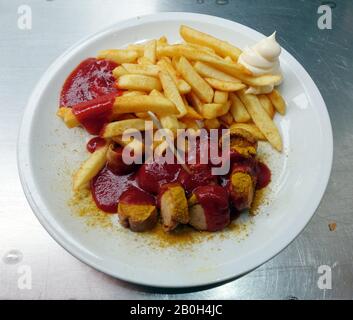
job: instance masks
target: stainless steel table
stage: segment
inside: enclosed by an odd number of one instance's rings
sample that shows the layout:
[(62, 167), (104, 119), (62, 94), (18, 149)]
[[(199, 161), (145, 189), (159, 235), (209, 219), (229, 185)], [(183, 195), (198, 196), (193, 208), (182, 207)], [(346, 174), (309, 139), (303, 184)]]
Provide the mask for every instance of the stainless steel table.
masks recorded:
[[(332, 30), (320, 30), (317, 25), (319, 1), (303, 1), (281, 0), (264, 1), (186, 0), (130, 0), (124, 1), (100, 0), (0, 0), (0, 218), (0, 299), (157, 299), (247, 299), (251, 298), (298, 299), (353, 299), (353, 181), (352, 177), (353, 149), (353, 22), (351, 17), (353, 10), (353, 1), (332, 1)], [(30, 94), (40, 76), (54, 59), (67, 48), (83, 37), (119, 20), (135, 16), (160, 11), (187, 11), (211, 14), (239, 22), (267, 34), (277, 29), (281, 44), (301, 62), (316, 82), (327, 104), (333, 126), (335, 154), (332, 174), (327, 191), (313, 219), (299, 237), (274, 259), (239, 279), (216, 287), (187, 290), (160, 290), (132, 285), (109, 277), (81, 263), (59, 246), (45, 231), (32, 213), (25, 199), (18, 177), (16, 163), (16, 139), (23, 109)], [(32, 30), (22, 30), (18, 28), (18, 7), (23, 4), (29, 5), (32, 11)], [(320, 265), (329, 265), (332, 271), (332, 289), (319, 289), (317, 282), (320, 276), (318, 269)], [(23, 276), (28, 270), (30, 266), (32, 282), (31, 290), (23, 282)], [(335, 231), (330, 231), (328, 225), (332, 221), (338, 225)]]

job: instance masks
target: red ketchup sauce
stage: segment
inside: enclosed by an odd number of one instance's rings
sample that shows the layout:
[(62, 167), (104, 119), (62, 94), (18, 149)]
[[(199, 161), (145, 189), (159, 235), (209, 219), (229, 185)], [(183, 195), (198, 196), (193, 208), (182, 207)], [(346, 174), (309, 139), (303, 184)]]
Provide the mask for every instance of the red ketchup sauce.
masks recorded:
[(125, 191), (120, 197), (119, 202), (126, 204), (137, 205), (155, 205), (156, 201), (155, 197), (145, 191), (135, 187), (132, 186)]
[(271, 172), (267, 165), (261, 162), (257, 162), (256, 168), (256, 172), (257, 180), (256, 189), (261, 189), (266, 187), (271, 181)]
[(115, 79), (112, 74), (112, 70), (118, 66), (115, 62), (104, 60), (99, 60), (95, 58), (88, 58), (80, 63), (71, 73), (64, 83), (61, 93), (60, 100), (60, 106), (71, 107), (80, 103), (95, 99), (97, 97), (119, 91), (115, 86)]
[(66, 80), (63, 86), (60, 97), (60, 106), (71, 107), (74, 115), (84, 128), (91, 134), (98, 134), (105, 123), (109, 122), (109, 118), (111, 114), (115, 97), (120, 95), (122, 91), (118, 89), (115, 84), (115, 79), (111, 71), (118, 66), (116, 63), (106, 60), (100, 60), (93, 58), (88, 58), (79, 64)]
[(143, 164), (139, 169), (137, 173), (137, 181), (139, 186), (146, 191), (154, 194), (158, 194), (161, 186), (167, 183), (176, 182), (178, 178), (180, 172), (183, 168), (178, 164), (170, 164), (154, 162), (150, 164)]
[(193, 165), (188, 166), (191, 172), (191, 174), (182, 169), (178, 177), (178, 181), (182, 184), (187, 194), (191, 194), (194, 189), (200, 186), (210, 185), (217, 184), (217, 176), (212, 176), (212, 169), (209, 165), (205, 164), (197, 164)]
[(106, 212), (111, 213), (116, 213), (119, 199), (123, 192), (127, 190), (131, 187), (136, 187), (136, 183), (134, 173), (129, 174), (120, 176), (115, 174), (105, 166), (98, 174), (98, 175), (91, 180), (91, 189), (93, 198), (98, 208)]
[(227, 226), (230, 222), (230, 213), (228, 195), (227, 191), (222, 187), (218, 185), (209, 185), (207, 186), (202, 186), (197, 188), (193, 191), (199, 203), (202, 207), (204, 211), (207, 225), (207, 231), (216, 231), (221, 230)]
[(88, 141), (86, 145), (86, 148), (88, 152), (92, 153), (101, 147), (105, 146), (106, 142), (105, 139), (98, 137), (94, 137)]
[(117, 93), (111, 93), (106, 95), (95, 98), (95, 99), (80, 103), (72, 107), (72, 111), (75, 116), (82, 126), (91, 134), (98, 135), (104, 126), (109, 120), (112, 113), (113, 106), (115, 99), (119, 94)]

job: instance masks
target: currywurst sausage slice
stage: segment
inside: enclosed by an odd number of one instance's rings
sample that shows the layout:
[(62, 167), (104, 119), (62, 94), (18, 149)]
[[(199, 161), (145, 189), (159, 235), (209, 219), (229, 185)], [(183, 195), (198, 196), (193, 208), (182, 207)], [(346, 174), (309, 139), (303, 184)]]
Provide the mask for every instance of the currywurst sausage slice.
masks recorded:
[(132, 187), (126, 191), (122, 194), (119, 200), (118, 209), (119, 221), (124, 227), (129, 228), (133, 231), (137, 232), (141, 232), (152, 229), (156, 224), (158, 215), (155, 203), (155, 200), (153, 196), (139, 189)]
[(160, 211), (163, 224), (164, 231), (171, 231), (175, 229), (179, 223), (184, 224), (188, 224), (189, 220), (188, 206), (187, 201), (183, 187), (177, 183), (173, 183), (169, 184), (166, 184), (162, 186), (159, 196)]
[(198, 230), (211, 231), (216, 231), (224, 229), (230, 222), (230, 212), (227, 191), (222, 187), (218, 185), (209, 185), (207, 186), (200, 186), (193, 191), (193, 194), (189, 200), (190, 225)]

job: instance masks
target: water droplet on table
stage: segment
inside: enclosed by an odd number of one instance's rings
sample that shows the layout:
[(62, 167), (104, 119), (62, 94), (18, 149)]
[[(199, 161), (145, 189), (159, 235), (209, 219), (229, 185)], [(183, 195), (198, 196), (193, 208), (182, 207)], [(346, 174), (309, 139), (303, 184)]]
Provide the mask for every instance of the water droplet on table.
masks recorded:
[(229, 1), (227, 0), (216, 0), (216, 4), (219, 5), (225, 5), (229, 3)]
[(14, 249), (9, 251), (3, 256), (3, 262), (6, 264), (16, 264), (22, 261), (23, 257), (23, 255), (21, 251)]

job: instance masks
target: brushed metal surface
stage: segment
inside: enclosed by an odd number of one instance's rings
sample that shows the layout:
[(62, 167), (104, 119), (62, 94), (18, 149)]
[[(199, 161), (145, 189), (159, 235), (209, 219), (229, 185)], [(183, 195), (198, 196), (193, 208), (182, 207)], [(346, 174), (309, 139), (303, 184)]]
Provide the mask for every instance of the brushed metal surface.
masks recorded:
[[(185, 0), (181, 1), (155, 0), (102, 1), (96, 0), (35, 0), (0, 0), (0, 7), (0, 221), (0, 299), (155, 299), (251, 299), (269, 298), (274, 299), (353, 299), (353, 183), (352, 174), (353, 152), (353, 38), (352, 1), (337, 1), (333, 10), (333, 30), (320, 30), (317, 26), (319, 1), (263, 1)], [(81, 263), (59, 246), (40, 225), (26, 202), (18, 177), (16, 163), (16, 139), (22, 112), (30, 94), (40, 76), (54, 59), (76, 41), (121, 19), (159, 11), (184, 11), (206, 13), (237, 21), (266, 34), (277, 29), (280, 42), (308, 71), (318, 86), (327, 104), (333, 127), (335, 153), (332, 174), (327, 191), (314, 217), (300, 236), (275, 258), (241, 278), (216, 287), (187, 290), (160, 290), (132, 285), (109, 277)], [(21, 30), (17, 27), (18, 7), (25, 3), (32, 8), (33, 21), (32, 30)], [(317, 284), (319, 277), (318, 269), (319, 265), (329, 265), (332, 269), (332, 289), (320, 290)], [(21, 288), (21, 277), (27, 265), (32, 270), (32, 289)], [(337, 231), (330, 231), (327, 225), (331, 222), (337, 222)]]

